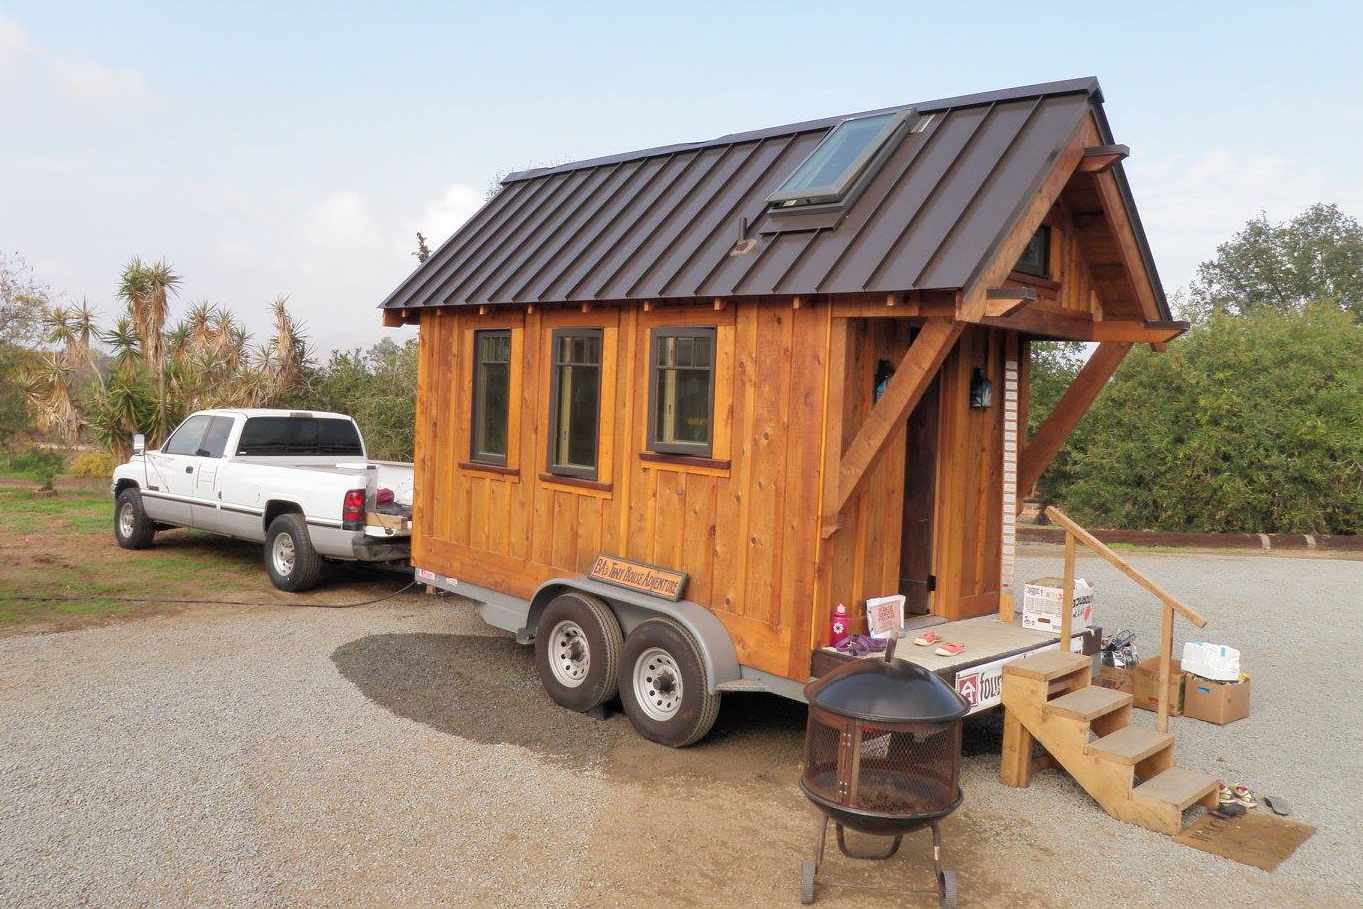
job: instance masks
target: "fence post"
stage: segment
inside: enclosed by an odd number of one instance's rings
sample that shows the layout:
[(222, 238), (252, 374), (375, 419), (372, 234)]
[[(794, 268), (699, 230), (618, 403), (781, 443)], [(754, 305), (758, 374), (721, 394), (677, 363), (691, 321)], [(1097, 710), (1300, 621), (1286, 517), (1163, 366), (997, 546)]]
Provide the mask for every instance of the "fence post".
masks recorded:
[(1169, 703), (1169, 684), (1171, 673), (1171, 663), (1173, 644), (1173, 634), (1174, 612), (1171, 606), (1163, 603), (1160, 654), (1160, 680), (1158, 710), (1156, 727), (1158, 732), (1165, 733), (1168, 729)]
[(1060, 637), (1060, 648), (1062, 653), (1070, 653), (1070, 645), (1074, 592), (1076, 547), (1076, 540), (1073, 532), (1067, 529), (1065, 540), (1064, 573), (1062, 585), (1062, 603)]

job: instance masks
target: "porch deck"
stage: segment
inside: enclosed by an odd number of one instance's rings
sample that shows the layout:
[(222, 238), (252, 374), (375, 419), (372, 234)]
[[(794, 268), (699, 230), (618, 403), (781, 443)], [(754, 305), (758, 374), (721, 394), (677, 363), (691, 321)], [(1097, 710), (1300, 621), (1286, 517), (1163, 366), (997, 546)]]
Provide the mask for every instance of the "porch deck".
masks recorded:
[[(1001, 674), (1002, 664), (1056, 645), (1057, 635), (1021, 627), (1020, 618), (1011, 623), (1003, 623), (994, 615), (953, 621), (943, 621), (925, 617), (916, 622), (910, 618), (906, 635), (897, 646), (895, 657), (923, 666), (952, 684), (963, 671), (983, 667)], [(883, 659), (883, 653), (854, 657), (838, 652), (829, 646), (814, 652), (812, 671), (815, 677), (826, 674), (850, 659)], [(929, 627), (945, 640), (965, 644), (965, 652), (955, 656), (938, 656), (935, 646), (915, 646), (912, 640)], [(1097, 627), (1072, 635), (1072, 650), (1086, 654), (1096, 654), (1101, 638), (1101, 628)], [(979, 709), (993, 705), (981, 703)]]

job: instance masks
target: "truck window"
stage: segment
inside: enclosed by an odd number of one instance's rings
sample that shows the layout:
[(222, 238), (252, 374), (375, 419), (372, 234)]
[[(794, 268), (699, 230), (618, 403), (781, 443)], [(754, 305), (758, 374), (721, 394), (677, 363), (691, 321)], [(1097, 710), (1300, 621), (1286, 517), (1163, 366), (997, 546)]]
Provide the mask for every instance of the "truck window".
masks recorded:
[(206, 415), (194, 415), (185, 420), (174, 432), (162, 448), (162, 452), (166, 454), (187, 455), (195, 455), (200, 447), (202, 439), (210, 422), (210, 417)]
[(299, 455), (306, 456), (363, 456), (363, 449), (357, 429), (351, 421), (331, 418), (282, 417), (253, 417), (246, 420), (236, 451), (239, 456)]
[(214, 416), (211, 420), (196, 453), (200, 456), (214, 458), (221, 458), (224, 453), (227, 441), (233, 425), (233, 418), (224, 416)]

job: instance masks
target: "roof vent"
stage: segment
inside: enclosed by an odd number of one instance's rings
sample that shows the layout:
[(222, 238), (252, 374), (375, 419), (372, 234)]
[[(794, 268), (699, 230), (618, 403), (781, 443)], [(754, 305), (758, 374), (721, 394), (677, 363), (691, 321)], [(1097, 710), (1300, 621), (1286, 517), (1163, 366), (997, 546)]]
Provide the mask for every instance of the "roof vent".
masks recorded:
[(895, 146), (892, 140), (903, 133), (906, 124), (913, 118), (915, 110), (909, 109), (846, 119), (828, 132), (816, 148), (767, 199), (775, 213), (794, 209), (807, 210), (809, 206), (847, 206), (855, 199)]

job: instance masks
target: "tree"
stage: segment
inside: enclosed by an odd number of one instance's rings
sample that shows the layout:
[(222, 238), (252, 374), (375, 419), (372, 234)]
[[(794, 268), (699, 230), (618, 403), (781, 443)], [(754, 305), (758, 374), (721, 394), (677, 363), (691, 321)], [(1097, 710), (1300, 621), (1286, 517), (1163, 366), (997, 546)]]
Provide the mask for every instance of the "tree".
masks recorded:
[(41, 316), (49, 302), (50, 293), (47, 287), (39, 282), (28, 264), (21, 256), (0, 253), (0, 344), (25, 344), (34, 340), (40, 327)]
[(1363, 531), (1363, 326), (1332, 302), (1308, 304), (1299, 311), (1259, 306), (1243, 316), (1217, 312), (1159, 355), (1135, 347), (1069, 441), (1065, 481), (1050, 490), (1077, 520), (1102, 526), (1181, 531), (1234, 531), (1357, 534)]
[(419, 263), (424, 264), (430, 258), (431, 254), (426, 238), (419, 230), (416, 234), (417, 248), (412, 254), (418, 259)]
[(163, 333), (168, 310), (169, 295), (177, 288), (180, 278), (163, 259), (151, 264), (145, 264), (135, 256), (124, 269), (117, 294), (127, 304), (130, 316), (139, 338), (144, 361), (158, 376), (158, 420), (155, 436), (156, 440), (164, 440), (169, 425), (166, 419), (165, 366), (165, 341)]
[(1311, 301), (1330, 301), (1363, 322), (1363, 228), (1357, 220), (1344, 214), (1336, 204), (1317, 203), (1289, 221), (1273, 224), (1263, 214), (1252, 220), (1230, 241), (1219, 246), (1215, 258), (1201, 264), (1189, 295), (1188, 315), (1195, 320), (1205, 320), (1215, 313), (1246, 314), (1265, 308), (1300, 312)]

